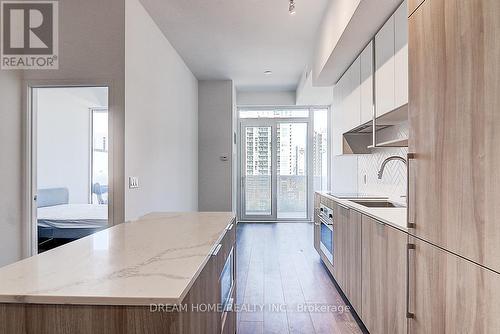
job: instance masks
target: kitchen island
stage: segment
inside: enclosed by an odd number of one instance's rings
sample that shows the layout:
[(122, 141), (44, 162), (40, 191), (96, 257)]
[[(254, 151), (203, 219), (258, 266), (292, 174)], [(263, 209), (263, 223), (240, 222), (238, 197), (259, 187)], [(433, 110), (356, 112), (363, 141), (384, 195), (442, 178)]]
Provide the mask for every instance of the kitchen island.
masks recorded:
[(233, 213), (153, 213), (133, 222), (121, 224), (52, 250), (23, 260), (0, 269), (0, 333), (199, 333), (235, 333), (235, 317), (232, 311), (235, 295), (235, 253), (236, 225)]

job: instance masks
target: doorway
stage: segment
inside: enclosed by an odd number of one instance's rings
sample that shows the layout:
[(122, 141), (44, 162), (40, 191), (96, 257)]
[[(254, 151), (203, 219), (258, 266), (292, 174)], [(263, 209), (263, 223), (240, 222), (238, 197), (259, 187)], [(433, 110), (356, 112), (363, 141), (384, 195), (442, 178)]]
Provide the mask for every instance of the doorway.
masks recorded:
[(30, 145), (30, 173), (31, 183), (30, 190), (32, 202), (30, 208), (32, 253), (37, 254), (89, 235), (108, 227), (109, 159), (109, 132), (108, 87), (32, 87), (30, 96), (31, 100)]
[[(326, 134), (320, 139), (322, 147), (318, 149), (318, 138), (314, 124), (314, 116), (316, 108), (292, 108), (280, 109), (246, 108), (239, 110), (240, 120), (240, 207), (240, 219), (244, 221), (310, 221), (312, 216), (312, 200), (315, 187), (317, 170), (322, 170), (316, 165), (327, 163), (327, 144), (328, 138)], [(320, 110), (327, 114), (327, 107)], [(327, 119), (322, 128), (327, 128)], [(329, 169), (324, 166), (324, 173)], [(322, 156), (317, 156), (322, 151)], [(328, 184), (324, 182), (319, 184)]]

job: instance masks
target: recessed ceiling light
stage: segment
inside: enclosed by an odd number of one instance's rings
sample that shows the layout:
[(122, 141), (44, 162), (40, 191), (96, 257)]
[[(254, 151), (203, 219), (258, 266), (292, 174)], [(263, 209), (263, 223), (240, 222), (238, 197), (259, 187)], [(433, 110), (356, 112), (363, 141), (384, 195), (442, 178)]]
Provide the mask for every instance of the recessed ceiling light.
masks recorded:
[(271, 70), (267, 70), (263, 73), (266, 75), (272, 75), (273, 72)]
[(296, 13), (295, 6), (295, 2), (294, 0), (290, 0), (289, 3), (289, 14), (291, 15), (295, 15)]

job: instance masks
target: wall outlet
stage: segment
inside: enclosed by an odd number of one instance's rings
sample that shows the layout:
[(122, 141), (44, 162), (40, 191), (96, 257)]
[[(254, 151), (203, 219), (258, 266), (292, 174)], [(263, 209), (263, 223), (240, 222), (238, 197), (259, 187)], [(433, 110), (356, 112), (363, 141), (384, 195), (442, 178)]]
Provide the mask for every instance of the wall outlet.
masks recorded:
[(135, 177), (131, 176), (130, 178), (129, 176), (129, 189), (135, 189), (139, 188), (139, 181), (137, 177)]

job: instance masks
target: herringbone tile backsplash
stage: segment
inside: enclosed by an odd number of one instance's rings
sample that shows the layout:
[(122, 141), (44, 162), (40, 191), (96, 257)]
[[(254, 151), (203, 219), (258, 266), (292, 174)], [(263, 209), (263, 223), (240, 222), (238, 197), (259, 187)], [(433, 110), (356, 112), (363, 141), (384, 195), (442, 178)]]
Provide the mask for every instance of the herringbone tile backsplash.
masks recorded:
[[(358, 158), (358, 189), (360, 193), (388, 196), (395, 199), (406, 194), (407, 174), (406, 166), (399, 161), (392, 161), (388, 163), (383, 174), (383, 177), (380, 181), (377, 174), (383, 161), (389, 156), (396, 155), (407, 158), (408, 148), (404, 148), (382, 148), (374, 149), (372, 154), (366, 155), (360, 155)], [(390, 139), (403, 138), (407, 138), (408, 134), (408, 125), (404, 124), (390, 128), (381, 132), (378, 137), (378, 142)]]

